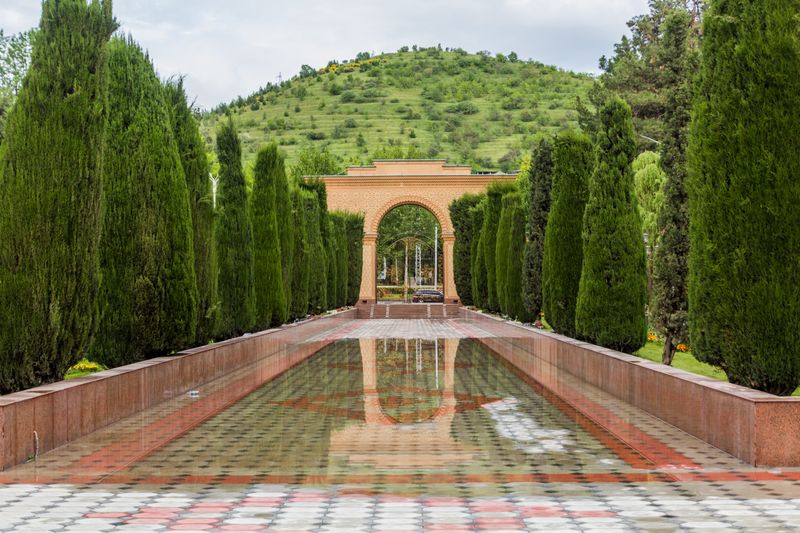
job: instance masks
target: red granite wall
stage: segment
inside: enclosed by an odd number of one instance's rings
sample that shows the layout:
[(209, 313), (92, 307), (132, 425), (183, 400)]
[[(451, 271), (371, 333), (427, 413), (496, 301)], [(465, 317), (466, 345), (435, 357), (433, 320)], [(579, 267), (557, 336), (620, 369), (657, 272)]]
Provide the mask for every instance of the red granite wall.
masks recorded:
[(277, 375), (315, 353), (331, 340), (307, 342), (312, 338), (342, 325), (355, 318), (357, 312), (353, 309), (332, 316), (310, 320), (302, 323), (184, 351), (172, 356), (158, 358), (106, 371), (93, 375), (43, 386), (17, 393), (0, 397), (0, 470), (22, 463), (35, 454), (37, 435), (39, 453), (46, 452), (173, 397), (180, 395), (242, 367), (260, 360), (269, 359), (268, 373)]
[(783, 398), (693, 374), (670, 367), (552, 333), (519, 326), (463, 308), (461, 315), (497, 337), (480, 340), (533, 378), (555, 371), (564, 371), (669, 423), (751, 464), (761, 466), (800, 466), (800, 398)]

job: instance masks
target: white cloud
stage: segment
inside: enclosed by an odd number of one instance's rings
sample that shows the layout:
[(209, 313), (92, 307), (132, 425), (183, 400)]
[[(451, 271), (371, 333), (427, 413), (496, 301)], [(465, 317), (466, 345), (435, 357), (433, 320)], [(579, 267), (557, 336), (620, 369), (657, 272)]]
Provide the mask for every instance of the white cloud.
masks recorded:
[[(190, 2), (175, 0), (116, 0), (113, 7), (122, 28), (148, 49), (161, 76), (187, 74), (187, 87), (202, 106), (209, 106), (249, 93), (282, 75), (285, 79), (298, 72), (301, 65), (323, 66), (328, 60), (352, 58), (360, 51), (391, 52), (404, 45), (437, 45), (506, 53), (513, 50), (522, 58), (531, 58), (571, 70), (595, 71), (599, 56), (611, 53), (613, 45), (626, 30), (625, 21), (647, 10), (647, 0), (404, 0), (338, 0), (334, 2), (317, 0), (267, 1), (245, 0), (197, 0)], [(4, 0), (0, 12), (0, 25), (6, 32), (16, 32), (35, 26), (39, 20), (40, 3), (30, 0)]]

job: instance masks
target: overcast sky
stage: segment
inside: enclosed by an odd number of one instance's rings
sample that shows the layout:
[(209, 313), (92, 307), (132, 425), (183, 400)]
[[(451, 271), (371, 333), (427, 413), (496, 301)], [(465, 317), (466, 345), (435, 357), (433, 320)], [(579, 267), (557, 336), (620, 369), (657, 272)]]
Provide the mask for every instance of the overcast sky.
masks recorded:
[[(210, 107), (240, 95), (246, 95), (282, 75), (285, 80), (297, 73), (303, 63), (319, 68), (332, 59), (352, 59), (359, 51), (392, 52), (405, 45), (460, 47), (471, 52), (488, 50), (494, 53), (515, 51), (523, 59), (529, 58), (575, 71), (596, 72), (598, 57), (611, 53), (614, 44), (627, 31), (626, 20), (647, 10), (647, 0), (255, 0), (114, 0), (114, 10), (123, 30), (130, 33), (148, 50), (161, 76), (187, 75), (187, 88), (201, 106)], [(36, 0), (0, 0), (0, 26), (6, 33), (14, 33), (38, 25), (41, 3)]]

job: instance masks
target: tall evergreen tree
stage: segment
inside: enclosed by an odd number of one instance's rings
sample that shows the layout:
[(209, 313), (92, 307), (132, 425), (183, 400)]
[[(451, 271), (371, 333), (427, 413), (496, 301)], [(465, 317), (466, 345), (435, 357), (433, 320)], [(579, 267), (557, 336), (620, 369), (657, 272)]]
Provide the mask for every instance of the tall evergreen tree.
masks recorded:
[(292, 198), (283, 155), (279, 153), (279, 157), (276, 168), (275, 183), (276, 207), (276, 215), (281, 254), (282, 277), (284, 289), (285, 306), (280, 316), (280, 322), (285, 323), (289, 318), (292, 301), (293, 261), (294, 256), (295, 232), (292, 203)]
[(307, 242), (308, 250), (309, 278), (308, 287), (309, 311), (313, 314), (320, 314), (328, 309), (327, 302), (328, 269), (326, 253), (323, 241), (319, 214), (320, 206), (317, 191), (305, 189), (308, 194), (304, 195), (304, 213), (306, 217)]
[(470, 209), (470, 214), (472, 221), (472, 230), (473, 232), (470, 253), (471, 270), (470, 268), (473, 305), (479, 308), (485, 308), (488, 296), (486, 281), (486, 271), (485, 262), (483, 258), (483, 244), (482, 240), (483, 230), (483, 224), (485, 212), (485, 196), (482, 196), (480, 202), (474, 207)]
[(691, 78), (696, 69), (697, 55), (690, 47), (689, 33), (691, 18), (688, 13), (676, 12), (667, 19), (664, 40), (663, 57), (666, 100), (664, 119), (665, 129), (664, 141), (661, 147), (661, 165), (667, 177), (662, 189), (663, 203), (658, 215), (659, 246), (655, 250), (653, 256), (653, 284), (651, 313), (656, 329), (666, 337), (661, 361), (670, 366), (678, 343), (688, 343), (688, 270), (689, 236), (688, 198), (686, 189), (688, 132), (691, 106)]
[(62, 378), (67, 369), (84, 355), (96, 326), (99, 273), (98, 254), (101, 224), (102, 175), (107, 115), (107, 43), (116, 26), (109, 1), (44, 0), (41, 23), (33, 49), (31, 66), (7, 122), (0, 154), (0, 394)]
[(490, 184), (487, 190), (487, 201), (481, 238), (483, 245), (483, 257), (486, 268), (487, 278), (487, 298), (486, 307), (489, 311), (496, 312), (500, 310), (496, 284), (496, 245), (497, 231), (502, 208), (502, 196), (517, 189), (513, 183), (495, 182)]
[(543, 266), (543, 310), (547, 321), (556, 332), (572, 337), (576, 337), (575, 316), (583, 259), (582, 227), (585, 207), (588, 197), (588, 183), (594, 167), (594, 147), (588, 136), (571, 130), (557, 136), (554, 141), (552, 202), (545, 234)]
[(636, 202), (631, 165), (636, 152), (630, 107), (620, 97), (612, 97), (600, 110), (600, 130), (598, 134), (598, 163), (589, 185), (589, 196), (584, 215), (583, 234), (583, 260), (576, 312), (576, 332), (579, 337), (599, 345), (630, 353), (640, 348), (646, 341), (647, 328), (645, 310), (647, 293), (645, 255), (641, 221)]
[(217, 243), (219, 263), (219, 296), (221, 303), (221, 315), (219, 333), (220, 338), (236, 337), (251, 330), (254, 326), (256, 309), (254, 285), (253, 239), (245, 179), (241, 161), (241, 143), (232, 118), (228, 117), (217, 130), (217, 153), (220, 165), (218, 203), (220, 212), (217, 233)]
[(358, 302), (362, 278), (363, 256), (364, 220), (363, 216), (354, 214), (348, 214), (347, 223), (347, 236), (349, 261), (348, 280), (348, 304), (353, 305)]
[(524, 256), (513, 251), (523, 249), (526, 238), (526, 215), (521, 193), (513, 193), (504, 197), (504, 211), (507, 211), (508, 223), (508, 253), (505, 258), (498, 257), (498, 261), (506, 261), (506, 266), (504, 270), (505, 280), (503, 284), (506, 314), (516, 320), (524, 322), (531, 322), (536, 316), (529, 312), (525, 306), (522, 286), (523, 280)]
[(723, 367), (732, 382), (777, 394), (790, 394), (800, 383), (800, 282), (800, 178), (800, 38), (798, 32), (800, 0), (718, 0), (711, 3), (704, 22), (702, 57), (691, 127), (689, 155), (689, 201), (691, 246), (689, 258), (689, 325), (693, 352), (701, 360)]
[(530, 315), (538, 316), (542, 309), (542, 267), (546, 225), (550, 208), (553, 169), (552, 152), (553, 148), (550, 140), (543, 138), (535, 149), (532, 160), (526, 232), (526, 238), (524, 242), (524, 265), (522, 281), (522, 290), (525, 307)]
[(482, 195), (466, 194), (451, 203), (449, 207), (450, 216), (453, 224), (456, 238), (454, 249), (454, 280), (462, 305), (473, 305), (471, 274), (470, 275), (471, 265), (470, 259), (471, 255), (473, 230), (472, 225), (472, 216), (469, 211), (482, 200)]
[(338, 300), (338, 284), (341, 278), (339, 267), (339, 258), (342, 253), (340, 246), (339, 236), (337, 224), (331, 213), (326, 217), (328, 240), (325, 249), (328, 260), (327, 287), (327, 301), (329, 309), (335, 309), (341, 306)]
[(508, 193), (501, 198), (502, 207), (497, 229), (496, 243), (494, 252), (495, 262), (495, 286), (497, 294), (497, 303), (500, 312), (505, 315), (509, 315), (506, 286), (508, 281), (509, 256), (511, 248), (511, 233), (512, 207), (515, 207), (520, 201), (520, 196), (516, 193)]
[(305, 213), (306, 206), (316, 200), (311, 192), (295, 187), (291, 192), (292, 209), (294, 232), (294, 250), (292, 278), (292, 299), (290, 317), (296, 319), (302, 319), (307, 316), (309, 309), (309, 280), (311, 273), (310, 259), (311, 255), (308, 233), (308, 225), (311, 218)]
[(253, 237), (254, 284), (256, 307), (256, 329), (265, 329), (271, 325), (279, 325), (283, 323), (283, 315), (286, 305), (282, 279), (281, 252), (277, 227), (276, 184), (282, 163), (277, 144), (273, 143), (262, 148), (258, 153), (254, 171), (254, 180), (251, 201), (250, 212), (252, 219)]
[(101, 280), (99, 297), (100, 311), (99, 328), (89, 356), (94, 360), (108, 366), (119, 366), (184, 348), (195, 341), (197, 314), (197, 289), (194, 268), (194, 252), (189, 194), (162, 87), (151, 62), (139, 46), (129, 38), (114, 38), (109, 45), (109, 113), (104, 186), (106, 204), (100, 250)]
[(170, 109), (171, 120), (189, 193), (193, 231), (195, 270), (198, 294), (197, 301), (197, 321), (196, 342), (205, 343), (215, 338), (219, 317), (218, 286), (218, 272), (215, 230), (215, 218), (209, 174), (210, 170), (205, 144), (199, 130), (199, 125), (187, 100), (182, 78), (165, 83), (167, 104)]

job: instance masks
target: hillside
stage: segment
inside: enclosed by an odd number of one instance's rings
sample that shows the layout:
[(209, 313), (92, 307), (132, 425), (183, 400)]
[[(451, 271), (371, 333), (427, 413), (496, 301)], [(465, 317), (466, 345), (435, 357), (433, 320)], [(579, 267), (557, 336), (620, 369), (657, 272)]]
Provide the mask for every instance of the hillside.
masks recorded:
[(278, 86), (271, 84), (252, 95), (221, 106), (203, 117), (202, 130), (211, 148), (216, 121), (228, 111), (234, 115), (242, 136), (245, 162), (251, 163), (259, 146), (275, 139), (287, 154), (289, 166), (304, 145), (327, 146), (331, 152), (348, 164), (367, 163), (373, 158), (392, 158), (401, 155), (416, 158), (446, 158), (452, 163), (470, 163), (478, 170), (513, 170), (518, 168), (519, 159), (541, 133), (552, 133), (576, 123), (575, 100), (587, 94), (592, 82), (590, 75), (567, 72), (538, 63), (517, 60), (515, 54), (491, 56), (487, 53), (469, 54), (461, 50), (424, 49), (416, 51), (404, 49), (397, 52), (369, 58), (364, 53), (356, 60), (339, 64), (334, 63), (317, 71), (305, 66), (300, 75)]

